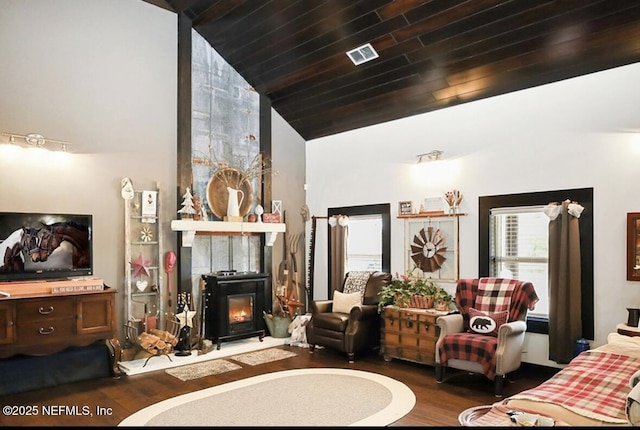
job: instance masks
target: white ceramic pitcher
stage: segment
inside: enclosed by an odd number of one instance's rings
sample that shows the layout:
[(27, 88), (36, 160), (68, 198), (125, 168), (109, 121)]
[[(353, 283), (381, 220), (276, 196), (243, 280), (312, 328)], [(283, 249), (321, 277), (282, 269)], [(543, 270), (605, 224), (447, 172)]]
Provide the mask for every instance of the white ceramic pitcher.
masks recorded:
[(240, 216), (240, 207), (244, 199), (244, 193), (242, 190), (238, 190), (228, 187), (227, 188), (229, 197), (228, 195), (227, 217), (235, 217)]

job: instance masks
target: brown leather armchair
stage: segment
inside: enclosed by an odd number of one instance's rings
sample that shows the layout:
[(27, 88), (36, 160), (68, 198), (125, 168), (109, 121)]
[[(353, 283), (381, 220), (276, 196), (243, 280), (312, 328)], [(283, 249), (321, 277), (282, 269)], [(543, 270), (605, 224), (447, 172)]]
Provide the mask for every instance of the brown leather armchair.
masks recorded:
[[(307, 341), (310, 347), (310, 353), (314, 353), (315, 346), (319, 345), (329, 348), (336, 349), (347, 354), (350, 363), (354, 362), (355, 354), (365, 350), (379, 347), (380, 341), (380, 334), (381, 318), (378, 311), (379, 293), (382, 288), (391, 282), (391, 274), (383, 272), (370, 272), (370, 276), (366, 282), (362, 299), (362, 303), (354, 306), (349, 313), (333, 312), (333, 300), (318, 300), (310, 302), (311, 318), (306, 328)], [(344, 292), (350, 273), (348, 273), (337, 291)]]

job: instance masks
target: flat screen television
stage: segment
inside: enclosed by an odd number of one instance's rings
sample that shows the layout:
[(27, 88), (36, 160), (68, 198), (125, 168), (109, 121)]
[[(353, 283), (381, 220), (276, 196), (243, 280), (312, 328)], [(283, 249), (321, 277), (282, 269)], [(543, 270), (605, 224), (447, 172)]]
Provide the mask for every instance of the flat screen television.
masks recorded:
[(22, 213), (12, 212), (0, 212), (0, 282), (11, 281), (23, 281), (45, 279), (61, 279), (93, 275), (92, 228), (92, 215), (82, 214)]

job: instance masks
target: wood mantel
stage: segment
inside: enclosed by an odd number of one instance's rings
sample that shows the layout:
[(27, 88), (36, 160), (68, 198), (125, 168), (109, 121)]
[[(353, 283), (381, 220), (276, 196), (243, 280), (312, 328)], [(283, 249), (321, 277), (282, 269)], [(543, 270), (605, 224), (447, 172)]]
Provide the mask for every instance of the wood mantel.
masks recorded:
[(170, 228), (174, 231), (182, 231), (182, 247), (191, 247), (196, 234), (209, 235), (259, 234), (262, 233), (266, 234), (266, 246), (273, 246), (277, 237), (278, 233), (286, 231), (286, 225), (282, 223), (248, 222), (208, 221), (180, 220), (173, 220)]

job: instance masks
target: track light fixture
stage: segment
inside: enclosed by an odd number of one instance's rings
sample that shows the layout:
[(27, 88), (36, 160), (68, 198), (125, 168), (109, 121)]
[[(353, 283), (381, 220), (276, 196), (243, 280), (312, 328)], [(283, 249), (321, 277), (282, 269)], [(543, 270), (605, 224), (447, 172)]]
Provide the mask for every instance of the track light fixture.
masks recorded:
[(429, 161), (433, 161), (440, 160), (443, 153), (443, 151), (438, 150), (434, 150), (427, 153), (417, 155), (417, 163), (423, 163)]
[(10, 144), (28, 146), (39, 148), (56, 150), (66, 152), (71, 143), (64, 141), (49, 139), (40, 134), (32, 133), (25, 135), (10, 133), (3, 133), (1, 135), (9, 137), (8, 141)]

